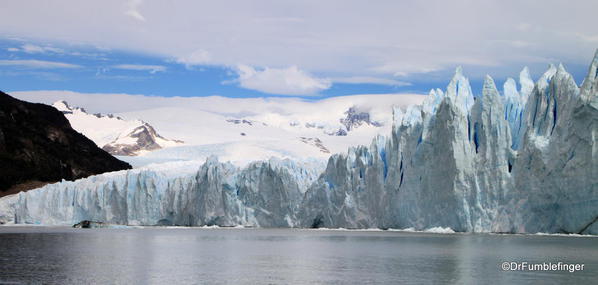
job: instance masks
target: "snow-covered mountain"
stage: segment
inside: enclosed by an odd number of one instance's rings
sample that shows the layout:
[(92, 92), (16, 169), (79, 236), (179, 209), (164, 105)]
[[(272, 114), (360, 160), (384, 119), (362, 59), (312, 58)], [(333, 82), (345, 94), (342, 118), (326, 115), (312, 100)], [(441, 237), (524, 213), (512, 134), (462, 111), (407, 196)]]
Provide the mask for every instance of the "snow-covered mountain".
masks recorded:
[(394, 125), (387, 138), (380, 136), (374, 138), (369, 146), (351, 147), (348, 152), (332, 155), (325, 167), (317, 163), (277, 159), (252, 163), (243, 167), (221, 162), (212, 157), (203, 163), (173, 162), (143, 168), (100, 175), (72, 182), (63, 182), (0, 199), (0, 223), (74, 224), (84, 219), (120, 224), (163, 225), (199, 225), (285, 227), (404, 228), (423, 229), (446, 226), (462, 232), (555, 233), (598, 234), (598, 151), (596, 141), (598, 130), (598, 51), (580, 88), (562, 66), (549, 68), (531, 89), (529, 73), (521, 72), (519, 91), (508, 80), (501, 96), (491, 77), (486, 77), (481, 96), (474, 97), (467, 79), (459, 68), (445, 91), (432, 90), (422, 106), (413, 105), (405, 112), (396, 107), (394, 114)]
[[(326, 159), (333, 153), (346, 150), (348, 147), (367, 143), (375, 135), (389, 132), (392, 127), (392, 106), (404, 108), (411, 102), (421, 103), (425, 96), (419, 95), (355, 95), (319, 100), (305, 100), (293, 98), (260, 98), (242, 99), (218, 97), (184, 98), (170, 99), (184, 101), (184, 104), (170, 105), (166, 99), (161, 107), (117, 113), (124, 118), (142, 118), (158, 128), (166, 135), (183, 139), (187, 145), (156, 151), (142, 156), (124, 159), (136, 167), (150, 163), (180, 160), (204, 160), (211, 155), (217, 155), (221, 161), (230, 161), (240, 166), (256, 160), (265, 160), (271, 157), (298, 159), (309, 157)], [(334, 135), (340, 131), (342, 136)]]
[(369, 112), (359, 112), (354, 105), (353, 107), (349, 108), (345, 113), (347, 116), (339, 121), (344, 125), (347, 132), (349, 132), (363, 125), (369, 125), (373, 126), (378, 127), (382, 125), (382, 123), (375, 121), (371, 121)]
[[(13, 92), (15, 96), (24, 100), (43, 103), (58, 99), (82, 106), (94, 112), (85, 112), (79, 108), (72, 108), (57, 102), (56, 107), (65, 111), (74, 128), (80, 131), (114, 154), (136, 167), (170, 161), (204, 160), (211, 155), (217, 155), (221, 161), (230, 161), (240, 167), (256, 160), (265, 160), (271, 157), (299, 159), (308, 157), (326, 160), (332, 153), (344, 151), (349, 147), (368, 143), (375, 135), (391, 132), (393, 106), (403, 108), (410, 104), (420, 104), (425, 95), (394, 94), (380, 95), (354, 95), (318, 100), (310, 100), (294, 98), (228, 98), (215, 96), (186, 98), (176, 97), (167, 98), (116, 94), (85, 94), (61, 91), (37, 91), (33, 92)], [(137, 156), (124, 156), (127, 152), (116, 152), (112, 149), (122, 141), (128, 144), (137, 127), (142, 126), (143, 122), (154, 127), (163, 137), (181, 139), (186, 143), (152, 151), (139, 151)], [(91, 115), (96, 112), (112, 113), (116, 116)], [(158, 136), (152, 136), (157, 143), (164, 146)], [(153, 144), (144, 144), (150, 150)], [(148, 126), (148, 131), (143, 133), (153, 133)]]
[(72, 107), (65, 101), (57, 101), (51, 105), (62, 112), (69, 121), (73, 128), (92, 140), (100, 147), (106, 151), (114, 155), (127, 156), (133, 156), (168, 147), (182, 145), (183, 141), (167, 139), (159, 135), (151, 125), (141, 120), (125, 120), (112, 114), (104, 115), (99, 113), (91, 114), (87, 112), (84, 108)]

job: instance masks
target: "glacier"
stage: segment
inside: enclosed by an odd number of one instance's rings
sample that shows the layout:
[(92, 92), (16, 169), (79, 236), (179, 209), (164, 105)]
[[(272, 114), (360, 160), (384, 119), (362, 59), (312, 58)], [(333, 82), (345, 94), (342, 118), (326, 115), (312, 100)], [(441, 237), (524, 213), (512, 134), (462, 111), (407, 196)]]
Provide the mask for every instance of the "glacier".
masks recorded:
[(562, 65), (551, 66), (534, 84), (526, 67), (519, 75), (519, 90), (514, 79), (507, 79), (500, 93), (491, 77), (486, 76), (480, 96), (474, 96), (468, 80), (458, 67), (446, 90), (432, 89), (422, 105), (411, 105), (405, 111), (395, 107), (393, 129), (387, 137), (376, 136), (369, 146), (352, 147), (345, 153), (332, 155), (326, 163), (274, 159), (259, 161), (240, 167), (211, 157), (204, 162), (181, 162), (104, 174), (71, 182), (65, 181), (0, 199), (0, 223), (13, 224), (71, 225), (82, 220), (131, 225), (233, 226), (272, 227), (380, 228), (423, 230), (433, 228), (448, 228), (459, 232), (533, 233), (565, 233), (598, 234), (598, 147), (595, 143), (598, 132), (598, 50), (580, 87)]
[(267, 161), (254, 162), (242, 169), (230, 163), (220, 163), (216, 157), (211, 156), (202, 164), (195, 161), (163, 163), (133, 170), (113, 172), (74, 181), (66, 181), (48, 185), (36, 190), (17, 194), (0, 199), (0, 223), (13, 223), (51, 225), (72, 225), (83, 220), (100, 221), (110, 224), (135, 225), (196, 226), (202, 225), (233, 226), (237, 225), (271, 227), (292, 227), (296, 218), (294, 214), (299, 206), (300, 198), (311, 182), (315, 180), (324, 165), (316, 161), (309, 160), (298, 162), (287, 159), (272, 158)]

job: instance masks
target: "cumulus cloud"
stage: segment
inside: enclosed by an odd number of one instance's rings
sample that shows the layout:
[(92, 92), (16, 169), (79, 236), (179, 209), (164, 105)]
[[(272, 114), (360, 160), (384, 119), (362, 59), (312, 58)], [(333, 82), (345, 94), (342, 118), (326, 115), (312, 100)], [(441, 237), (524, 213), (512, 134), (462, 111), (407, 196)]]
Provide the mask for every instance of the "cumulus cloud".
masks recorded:
[(167, 68), (165, 66), (157, 65), (151, 65), (131, 64), (118, 64), (120, 65), (115, 65), (111, 68), (127, 70), (142, 71), (147, 71), (151, 73), (152, 74), (154, 74), (158, 72), (165, 72)]
[(331, 84), (330, 80), (317, 78), (301, 70), (296, 66), (291, 66), (287, 68), (266, 68), (259, 70), (247, 65), (238, 65), (237, 70), (239, 76), (237, 80), (240, 87), (270, 94), (285, 95), (306, 96), (315, 95), (319, 92), (330, 88)]
[(40, 69), (55, 69), (59, 68), (66, 69), (81, 68), (82, 66), (74, 64), (59, 62), (52, 61), (34, 60), (0, 60), (0, 66), (14, 66), (27, 68)]

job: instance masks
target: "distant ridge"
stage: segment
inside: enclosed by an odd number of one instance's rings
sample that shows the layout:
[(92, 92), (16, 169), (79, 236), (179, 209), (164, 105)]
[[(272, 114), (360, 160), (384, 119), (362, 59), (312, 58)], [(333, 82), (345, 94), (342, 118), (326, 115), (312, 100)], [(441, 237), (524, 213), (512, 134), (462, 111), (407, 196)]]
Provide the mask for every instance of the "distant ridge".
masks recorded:
[(87, 112), (84, 108), (72, 107), (65, 101), (57, 101), (51, 105), (63, 113), (74, 129), (80, 132), (96, 143), (96, 145), (109, 153), (113, 155), (130, 156), (134, 156), (163, 148), (182, 145), (184, 141), (167, 139), (158, 134), (154, 128), (149, 124), (140, 120), (125, 120), (111, 114), (104, 115), (99, 113), (92, 114)]

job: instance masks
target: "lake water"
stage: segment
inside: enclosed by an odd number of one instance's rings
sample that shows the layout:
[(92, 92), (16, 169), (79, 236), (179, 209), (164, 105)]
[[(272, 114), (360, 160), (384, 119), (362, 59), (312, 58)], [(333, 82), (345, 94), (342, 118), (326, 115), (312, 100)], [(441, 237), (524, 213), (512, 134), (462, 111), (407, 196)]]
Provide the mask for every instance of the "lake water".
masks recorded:
[[(598, 279), (598, 238), (524, 235), (456, 234), (440, 234), (379, 231), (300, 230), (296, 229), (231, 229), (163, 228), (81, 229), (46, 227), (11, 227), (1, 226), (0, 231), (0, 284), (40, 283), (49, 284), (304, 284), (452, 283), (465, 284), (484, 284), (541, 283), (595, 284)], [(505, 261), (526, 261), (532, 263), (559, 262), (584, 264), (584, 270), (572, 273), (568, 271), (502, 271), (501, 264)]]

